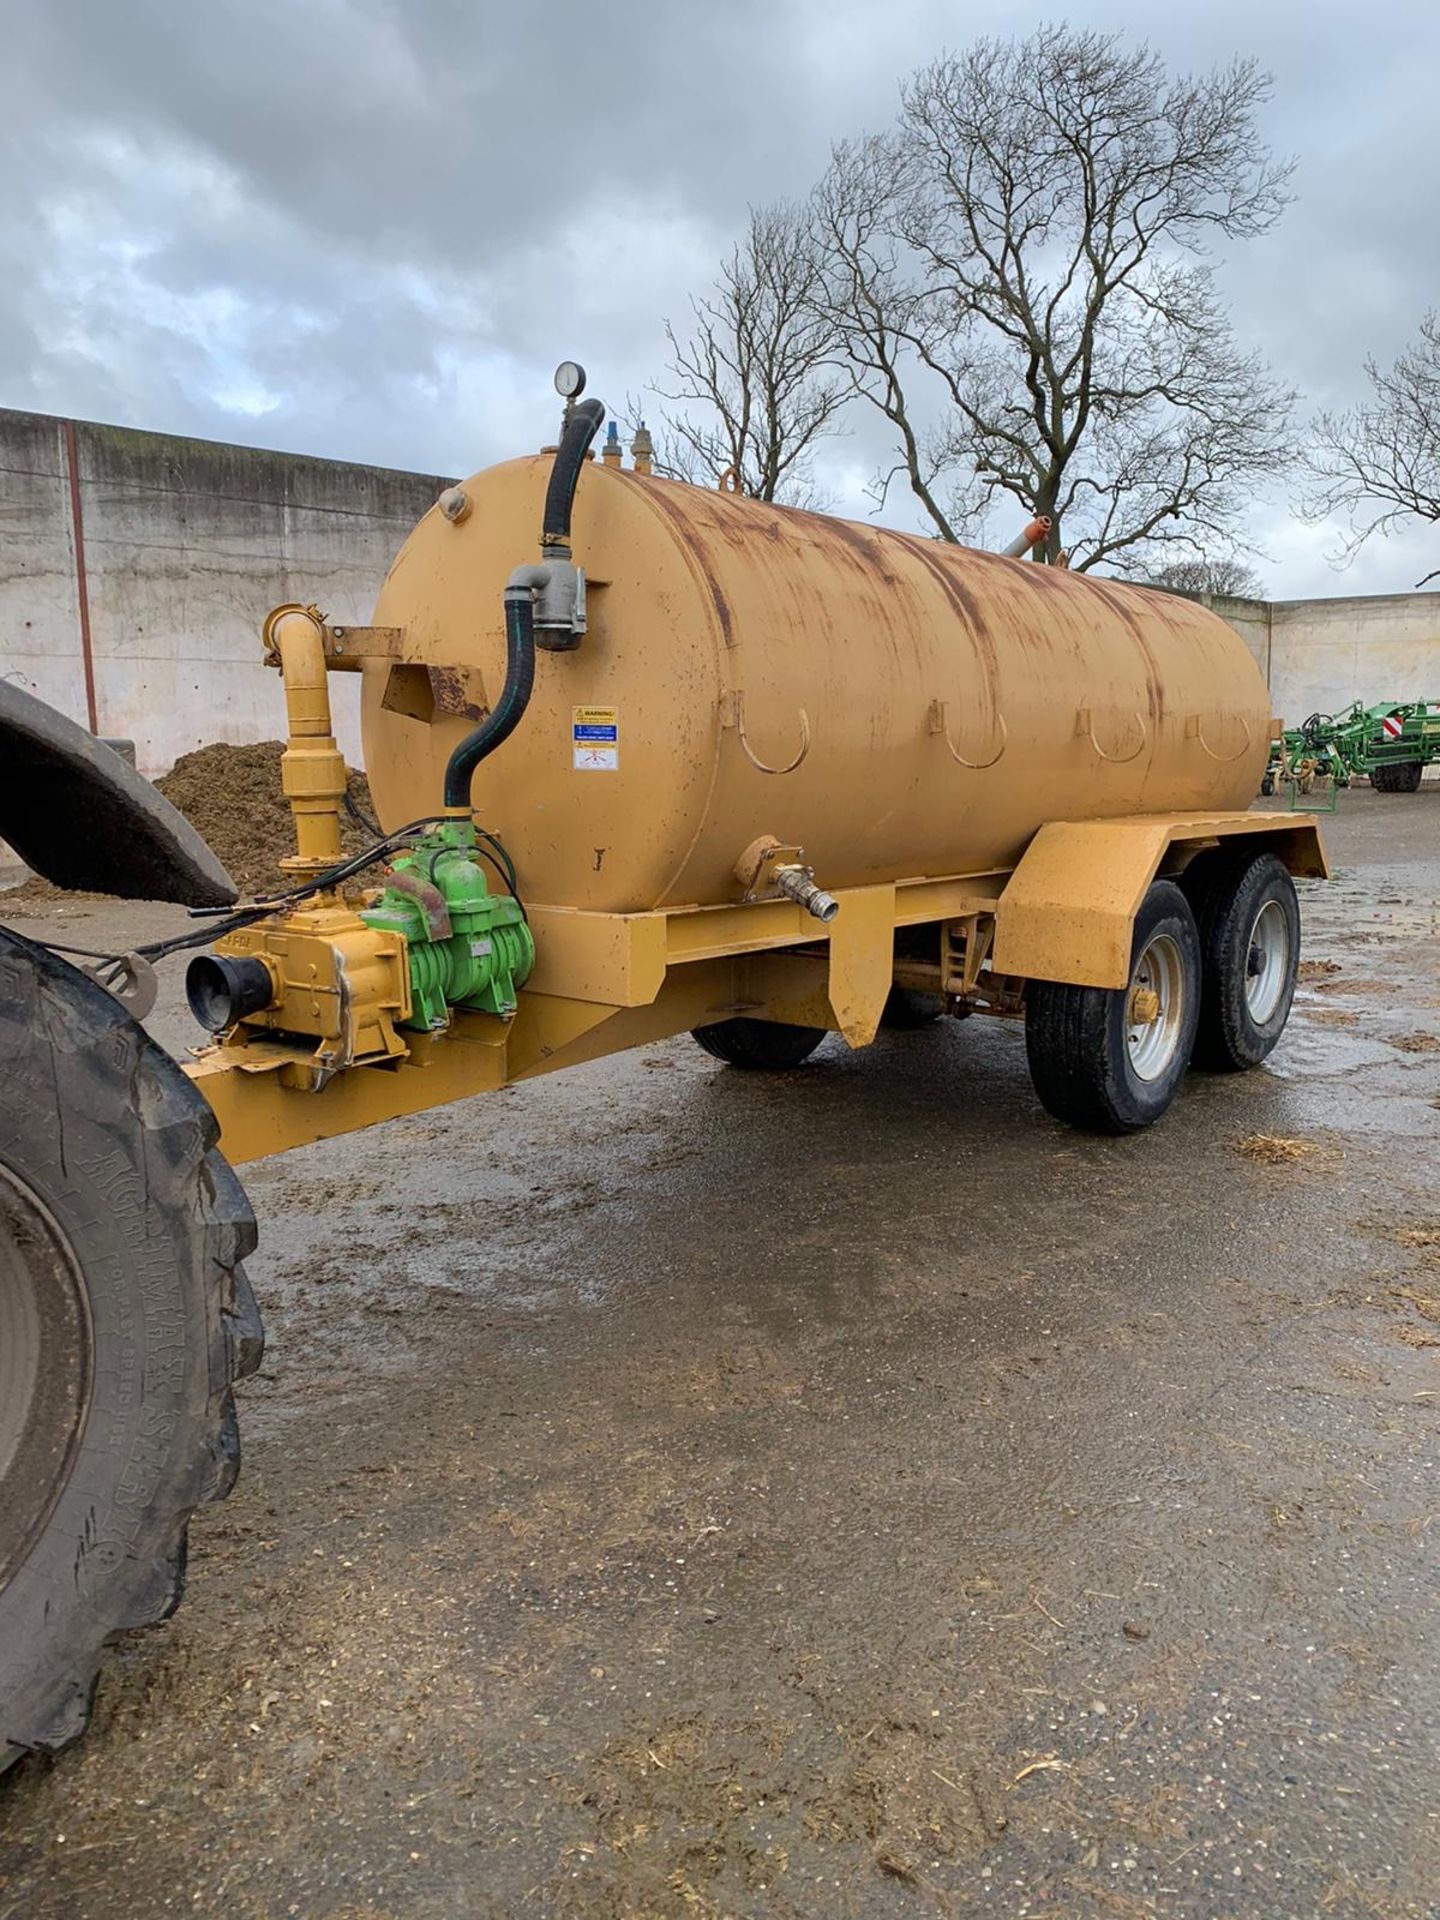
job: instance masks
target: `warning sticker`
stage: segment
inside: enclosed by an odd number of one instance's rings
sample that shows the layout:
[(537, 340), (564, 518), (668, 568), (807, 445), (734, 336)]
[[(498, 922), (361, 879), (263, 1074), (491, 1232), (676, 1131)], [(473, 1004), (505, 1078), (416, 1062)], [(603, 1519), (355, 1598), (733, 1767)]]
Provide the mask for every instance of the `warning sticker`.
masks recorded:
[(577, 770), (618, 770), (618, 709), (611, 707), (588, 707), (576, 706), (572, 710), (573, 767)]

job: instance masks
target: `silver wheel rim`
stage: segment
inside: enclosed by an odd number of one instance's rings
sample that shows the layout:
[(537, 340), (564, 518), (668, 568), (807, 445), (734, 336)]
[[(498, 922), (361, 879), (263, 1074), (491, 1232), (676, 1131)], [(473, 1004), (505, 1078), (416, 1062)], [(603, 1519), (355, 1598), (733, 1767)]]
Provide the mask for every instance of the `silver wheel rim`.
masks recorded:
[(1289, 972), (1290, 950), (1290, 928), (1280, 901), (1270, 900), (1262, 905), (1252, 925), (1247, 946), (1245, 996), (1248, 1012), (1255, 1024), (1263, 1026), (1273, 1017), (1281, 1002)]
[(1136, 963), (1127, 994), (1125, 1041), (1130, 1067), (1138, 1079), (1151, 1083), (1164, 1075), (1179, 1051), (1185, 1023), (1185, 968), (1181, 949), (1171, 934), (1158, 933), (1147, 943)]

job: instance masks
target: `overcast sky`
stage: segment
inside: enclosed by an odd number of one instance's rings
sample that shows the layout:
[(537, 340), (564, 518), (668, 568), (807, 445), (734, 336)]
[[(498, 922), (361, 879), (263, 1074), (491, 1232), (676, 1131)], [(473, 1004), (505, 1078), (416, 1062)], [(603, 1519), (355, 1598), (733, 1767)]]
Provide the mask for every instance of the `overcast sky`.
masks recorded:
[[(806, 193), (823, 168), (831, 140), (886, 124), (903, 77), (941, 52), (998, 29), (1021, 34), (1060, 10), (957, 0), (193, 0), (0, 0), (0, 404), (423, 470), (465, 472), (550, 437), (553, 364), (577, 356), (612, 406), (662, 375), (665, 317), (681, 317), (743, 225), (749, 203)], [(1360, 396), (1365, 354), (1392, 359), (1440, 297), (1440, 166), (1436, 138), (1440, 11), (1434, 0), (1339, 6), (1324, 0), (1221, 0), (1181, 8), (1088, 0), (1069, 11), (1071, 23), (1146, 36), (1172, 66), (1187, 70), (1253, 54), (1275, 74), (1271, 143), (1297, 159), (1296, 202), (1275, 231), (1228, 259), (1223, 276), (1239, 333), (1315, 405), (1341, 406)], [(1373, 542), (1344, 574), (1326, 565), (1334, 534), (1299, 526), (1279, 499), (1256, 502), (1259, 570), (1273, 596), (1402, 590), (1440, 561), (1433, 534)], [(821, 479), (841, 510), (863, 517), (869, 457), (864, 438), (834, 444)], [(915, 524), (898, 494), (885, 517)]]

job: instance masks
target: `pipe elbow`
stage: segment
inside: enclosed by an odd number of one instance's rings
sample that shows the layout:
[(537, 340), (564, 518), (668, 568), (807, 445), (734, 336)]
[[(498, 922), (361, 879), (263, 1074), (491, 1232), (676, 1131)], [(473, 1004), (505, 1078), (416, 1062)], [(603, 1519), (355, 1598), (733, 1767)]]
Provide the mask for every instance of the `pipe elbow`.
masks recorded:
[(515, 568), (507, 581), (504, 591), (504, 600), (512, 603), (528, 598), (548, 585), (551, 578), (551, 567), (542, 563), (529, 563)]
[(267, 616), (262, 629), (262, 639), (268, 661), (280, 667), (287, 687), (298, 686), (312, 687), (324, 685), (326, 673), (325, 632), (322, 620), (315, 609), (293, 604), (276, 608)]

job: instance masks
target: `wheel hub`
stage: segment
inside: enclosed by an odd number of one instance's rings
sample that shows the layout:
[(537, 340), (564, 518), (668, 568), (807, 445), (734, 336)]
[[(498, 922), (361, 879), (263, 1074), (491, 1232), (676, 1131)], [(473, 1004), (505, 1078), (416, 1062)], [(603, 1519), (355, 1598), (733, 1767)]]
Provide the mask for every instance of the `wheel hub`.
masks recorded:
[(0, 1164), (0, 1589), (4, 1588), (32, 1548), (68, 1480), (84, 1429), (91, 1391), (92, 1339), (86, 1295), (72, 1248), (49, 1209), (17, 1174)]
[(1246, 962), (1245, 994), (1248, 1013), (1257, 1026), (1263, 1026), (1274, 1016), (1283, 996), (1289, 973), (1291, 934), (1288, 920), (1280, 901), (1271, 898), (1261, 906), (1251, 927)]
[(1150, 1025), (1159, 1018), (1161, 1007), (1159, 995), (1149, 987), (1135, 986), (1130, 993), (1129, 1024), (1136, 1026)]
[(1182, 953), (1171, 934), (1157, 933), (1145, 947), (1136, 962), (1126, 1004), (1125, 1044), (1131, 1068), (1139, 1079), (1151, 1082), (1161, 1077), (1172, 1063), (1185, 1027), (1185, 971)]

